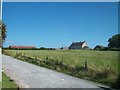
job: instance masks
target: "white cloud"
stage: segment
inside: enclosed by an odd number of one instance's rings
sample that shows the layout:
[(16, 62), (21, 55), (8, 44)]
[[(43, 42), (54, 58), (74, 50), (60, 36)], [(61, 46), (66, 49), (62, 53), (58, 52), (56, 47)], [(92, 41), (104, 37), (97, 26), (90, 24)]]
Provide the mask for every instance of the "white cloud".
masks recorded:
[(5, 43), (14, 43), (14, 41), (12, 40), (6, 40)]

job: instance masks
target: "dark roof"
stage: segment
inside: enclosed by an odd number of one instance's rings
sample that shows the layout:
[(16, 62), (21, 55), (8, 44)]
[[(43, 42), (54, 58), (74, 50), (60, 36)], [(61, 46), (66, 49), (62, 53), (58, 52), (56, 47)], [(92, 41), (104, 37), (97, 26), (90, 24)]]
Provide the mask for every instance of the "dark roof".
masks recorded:
[(105, 46), (101, 45), (97, 45), (96, 47), (102, 47), (103, 48)]
[(96, 45), (94, 49), (99, 49), (97, 48), (102, 49), (105, 47), (101, 45), (97, 45), (97, 47)]
[(9, 46), (9, 48), (16, 48), (21, 49), (32, 48), (36, 48), (33, 46)]
[(73, 46), (80, 46), (86, 41), (80, 42), (82, 41), (78, 42), (73, 42), (70, 46), (70, 47)]

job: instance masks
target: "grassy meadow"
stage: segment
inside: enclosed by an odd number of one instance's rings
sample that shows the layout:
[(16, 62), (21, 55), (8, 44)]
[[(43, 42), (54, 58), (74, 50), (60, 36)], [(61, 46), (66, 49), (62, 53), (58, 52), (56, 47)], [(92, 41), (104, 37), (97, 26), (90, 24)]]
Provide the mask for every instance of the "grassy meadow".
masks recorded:
[[(77, 77), (89, 80), (95, 81), (101, 83), (102, 83), (111, 87), (114, 87), (115, 84), (117, 79), (118, 79), (118, 71), (119, 70), (118, 67), (118, 57), (120, 53), (120, 52), (116, 51), (104, 51), (86, 50), (4, 50), (4, 52), (13, 56), (17, 55), (16, 54), (16, 52), (18, 52), (31, 57), (36, 58), (40, 60), (46, 60), (61, 61), (66, 65), (73, 68), (73, 71), (68, 69), (64, 71), (65, 70), (57, 70)], [(86, 60), (88, 69), (87, 71), (82, 71), (81, 68), (77, 68), (80, 67), (84, 67), (85, 63)], [(68, 73), (67, 71), (68, 70), (70, 71)]]

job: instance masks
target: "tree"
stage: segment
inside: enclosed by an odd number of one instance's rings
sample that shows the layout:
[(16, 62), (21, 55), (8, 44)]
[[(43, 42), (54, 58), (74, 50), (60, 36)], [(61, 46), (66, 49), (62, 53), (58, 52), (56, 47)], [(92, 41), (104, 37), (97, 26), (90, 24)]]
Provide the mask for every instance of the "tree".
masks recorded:
[(1, 20), (0, 23), (0, 44), (2, 47), (2, 43), (6, 41), (5, 40), (7, 36), (6, 26)]
[(110, 39), (109, 37), (108, 43), (109, 41), (108, 47), (111, 48), (120, 48), (120, 34), (115, 34), (117, 35), (113, 35)]

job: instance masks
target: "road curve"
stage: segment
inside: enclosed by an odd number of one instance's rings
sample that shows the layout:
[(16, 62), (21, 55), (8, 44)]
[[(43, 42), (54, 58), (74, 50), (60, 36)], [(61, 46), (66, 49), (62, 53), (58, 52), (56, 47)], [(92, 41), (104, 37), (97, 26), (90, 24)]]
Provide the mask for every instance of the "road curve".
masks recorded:
[(45, 68), (38, 66), (25, 62), (18, 60), (9, 56), (4, 55), (2, 56), (3, 62), (2, 60), (4, 72), (9, 76), (14, 79), (14, 80), (20, 87), (25, 88), (96, 88), (101, 90), (102, 89), (97, 86), (101, 86), (101, 85), (85, 80), (74, 77), (58, 72)]

